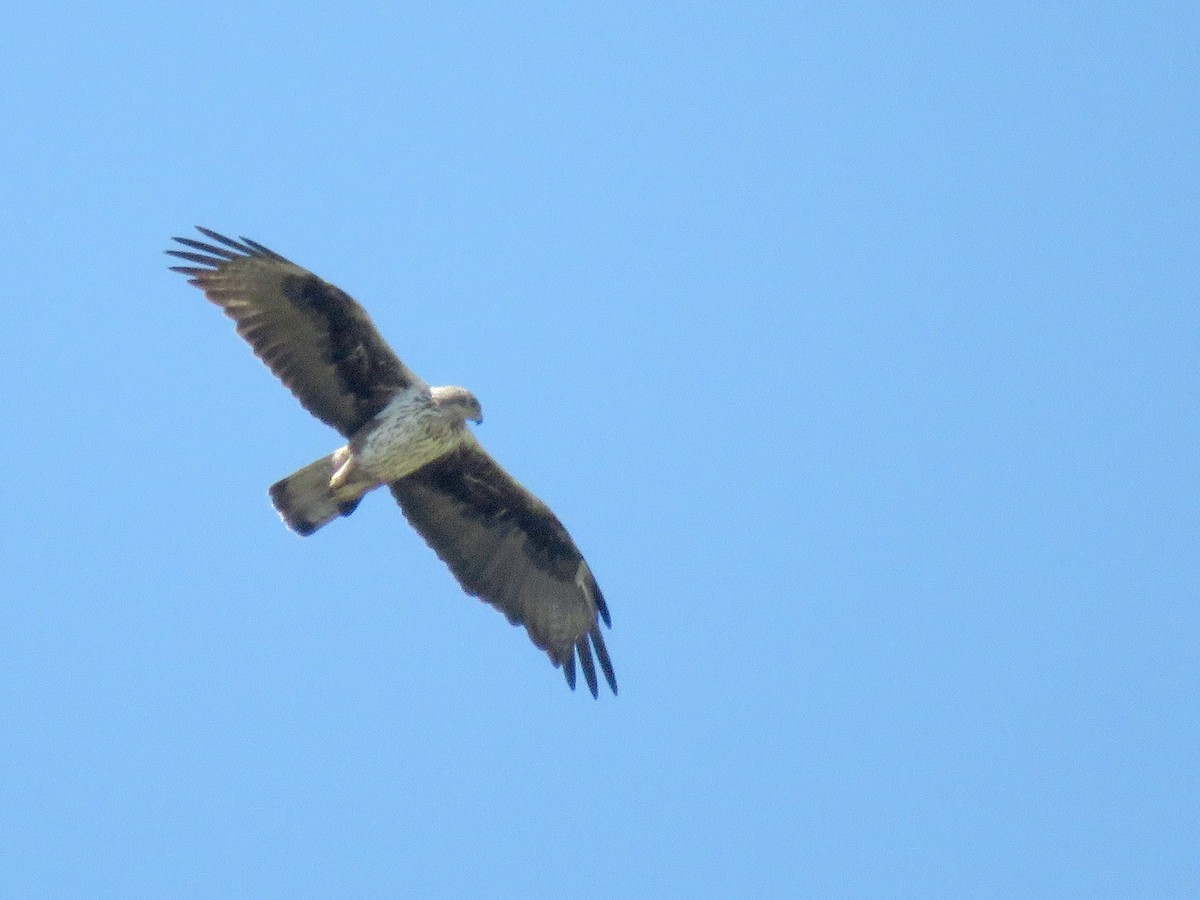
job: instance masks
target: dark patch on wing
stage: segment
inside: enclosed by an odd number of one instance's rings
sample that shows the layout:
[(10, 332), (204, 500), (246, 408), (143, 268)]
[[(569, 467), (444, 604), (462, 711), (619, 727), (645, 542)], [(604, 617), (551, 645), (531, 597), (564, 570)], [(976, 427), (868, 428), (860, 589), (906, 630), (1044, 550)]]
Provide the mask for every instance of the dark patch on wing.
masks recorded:
[(182, 237), (174, 239), (191, 250), (167, 250), (169, 254), (197, 265), (171, 267), (184, 274), (235, 321), (239, 334), (310, 412), (349, 437), (375, 416), (398, 391), (419, 382), (382, 339), (365, 310), (345, 292), (249, 238), (234, 240), (204, 228), (197, 229), (215, 244)]
[(535, 645), (546, 651), (554, 665), (562, 667), (570, 687), (575, 688), (575, 664), (577, 656), (593, 697), (599, 693), (593, 654), (614, 694), (618, 690), (611, 662), (597, 622), (597, 615), (611, 628), (611, 620), (604, 598), (590, 570), (584, 565), (584, 587), (575, 582), (584, 558), (554, 512), (502, 470), (474, 441), (390, 485), (407, 518), (450, 569), (466, 591), (500, 609), (513, 624), (524, 625)]

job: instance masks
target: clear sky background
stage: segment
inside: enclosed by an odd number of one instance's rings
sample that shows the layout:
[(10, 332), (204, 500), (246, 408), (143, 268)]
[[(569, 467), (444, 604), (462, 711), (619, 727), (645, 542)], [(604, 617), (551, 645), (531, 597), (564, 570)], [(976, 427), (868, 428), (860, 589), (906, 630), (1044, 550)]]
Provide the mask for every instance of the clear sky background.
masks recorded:
[[(5, 896), (988, 897), (1179, 897), (1200, 894), (1200, 418), (1200, 140), (1200, 8), (1193, 3), (579, 4), (215, 4), (8, 4), (0, 15), (3, 475), (0, 628), (0, 894)], [(287, 532), (268, 503), (266, 486), (338, 443), (283, 390), (161, 251), (196, 224), (260, 240), (363, 301), (399, 354), (430, 382), (466, 384), (483, 401), (483, 443), (567, 522), (609, 597), (620, 697), (573, 692), (522, 632), (461, 590), (384, 494), (308, 540)]]

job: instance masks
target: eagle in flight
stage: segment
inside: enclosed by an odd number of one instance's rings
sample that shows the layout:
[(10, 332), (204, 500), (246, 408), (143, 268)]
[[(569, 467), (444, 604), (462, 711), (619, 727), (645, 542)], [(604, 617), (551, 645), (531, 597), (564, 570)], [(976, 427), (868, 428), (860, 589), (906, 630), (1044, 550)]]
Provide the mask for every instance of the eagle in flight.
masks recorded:
[(552, 511), (495, 462), (464, 423), (483, 421), (479, 401), (462, 386), (429, 386), (394, 354), (361, 306), (345, 292), (253, 240), (233, 240), (208, 229), (197, 228), (211, 243), (178, 236), (175, 240), (188, 249), (166, 251), (189, 265), (173, 266), (235, 322), (237, 332), (310, 413), (339, 431), (348, 443), (273, 485), (268, 493), (287, 527), (306, 537), (338, 517), (350, 515), (367, 492), (386, 484), (411, 524), (448, 566), (465, 591), (495, 606), (515, 625), (524, 625), (533, 643), (546, 653), (574, 690), (577, 658), (593, 697), (598, 695), (596, 662), (615, 695), (618, 686), (598, 620), (611, 627), (610, 615), (597, 582), (572, 538)]

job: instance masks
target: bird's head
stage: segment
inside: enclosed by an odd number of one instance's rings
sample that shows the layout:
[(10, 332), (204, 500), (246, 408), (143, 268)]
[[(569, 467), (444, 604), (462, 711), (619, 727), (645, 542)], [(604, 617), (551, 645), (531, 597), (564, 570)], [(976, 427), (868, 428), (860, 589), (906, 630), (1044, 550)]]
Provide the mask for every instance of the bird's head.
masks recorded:
[(464, 388), (456, 386), (440, 386), (431, 388), (432, 398), (439, 409), (464, 421), (469, 420), (481, 425), (483, 419), (480, 403), (474, 395)]

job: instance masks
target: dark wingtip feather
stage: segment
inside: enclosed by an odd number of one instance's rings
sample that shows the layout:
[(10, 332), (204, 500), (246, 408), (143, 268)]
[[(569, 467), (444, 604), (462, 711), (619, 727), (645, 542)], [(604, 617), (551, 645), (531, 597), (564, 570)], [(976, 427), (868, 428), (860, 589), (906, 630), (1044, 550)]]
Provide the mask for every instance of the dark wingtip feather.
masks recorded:
[(608, 684), (614, 695), (618, 695), (618, 689), (614, 671), (603, 637), (598, 625), (594, 625), (590, 632), (592, 643), (595, 650), (598, 662)]
[(172, 267), (173, 271), (179, 271), (189, 275), (209, 273), (219, 269), (225, 264), (246, 257), (271, 258), (287, 263), (285, 258), (259, 243), (243, 236), (240, 240), (235, 240), (212, 230), (199, 226), (195, 226), (199, 232), (221, 246), (185, 237), (176, 236), (172, 239), (190, 250), (168, 249), (165, 253), (207, 267), (201, 270)]
[(593, 577), (591, 588), (598, 612), (605, 624), (610, 628), (612, 627), (610, 613), (602, 593), (598, 585)]
[(586, 682), (593, 697), (598, 699), (598, 686), (593, 658), (587, 635), (585, 635), (577, 640), (575, 648), (585, 677)]
[(166, 253), (174, 257), (206, 266), (213, 267), (219, 266), (224, 260), (216, 257), (192, 252), (177, 250), (167, 250)]
[(574, 691), (576, 687), (576, 677), (574, 652), (568, 654), (562, 664), (564, 675), (569, 686)]
[(252, 247), (214, 231), (197, 225), (196, 229), (202, 234), (242, 254), (249, 255), (256, 255)]
[(274, 251), (259, 243), (243, 236), (239, 238), (246, 246), (253, 250), (255, 255), (270, 257), (276, 259), (283, 260), (284, 258)]
[[(236, 259), (239, 254), (235, 251), (209, 244), (189, 238), (179, 237), (177, 236), (172, 239), (183, 245), (220, 258), (225, 261)], [(179, 251), (170, 251), (177, 253)]]

